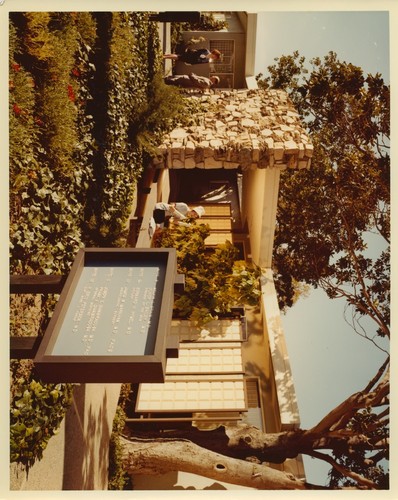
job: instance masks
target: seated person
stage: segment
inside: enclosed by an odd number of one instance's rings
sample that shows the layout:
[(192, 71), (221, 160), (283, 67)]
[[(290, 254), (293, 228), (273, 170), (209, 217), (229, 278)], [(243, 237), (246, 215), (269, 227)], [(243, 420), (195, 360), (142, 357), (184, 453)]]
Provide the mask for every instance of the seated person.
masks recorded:
[(210, 89), (212, 87), (216, 85), (220, 82), (220, 78), (217, 76), (212, 76), (209, 78), (203, 76), (199, 76), (194, 73), (190, 73), (189, 75), (174, 75), (166, 77), (164, 80), (167, 85), (171, 85), (186, 88)]
[(168, 227), (171, 216), (179, 224), (184, 225), (183, 219), (195, 219), (201, 217), (205, 212), (204, 208), (201, 206), (190, 208), (186, 203), (180, 202), (173, 203), (171, 204), (163, 202), (158, 202), (155, 206), (149, 226), (149, 233), (151, 238), (155, 230), (165, 228), (163, 227)]
[(217, 49), (209, 50), (205, 48), (199, 49), (186, 49), (183, 53), (179, 54), (164, 54), (163, 57), (165, 59), (171, 59), (177, 61), (181, 61), (185, 63), (190, 65), (210, 63), (221, 59), (221, 53)]

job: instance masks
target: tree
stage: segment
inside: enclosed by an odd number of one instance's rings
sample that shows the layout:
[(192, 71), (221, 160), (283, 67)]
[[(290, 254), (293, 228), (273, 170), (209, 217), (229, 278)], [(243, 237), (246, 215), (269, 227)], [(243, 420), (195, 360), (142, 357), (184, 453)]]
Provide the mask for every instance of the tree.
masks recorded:
[(198, 324), (202, 324), (215, 318), (219, 314), (229, 313), (233, 306), (252, 305), (257, 305), (261, 294), (259, 283), (260, 270), (255, 266), (237, 259), (238, 250), (233, 244), (227, 241), (213, 249), (206, 247), (205, 240), (210, 233), (207, 224), (192, 224), (188, 226), (175, 226), (165, 229), (156, 238), (156, 246), (176, 248), (178, 272), (185, 275), (185, 289), (183, 293), (177, 296), (174, 305), (174, 313), (176, 317), (188, 318)]
[(389, 479), (380, 462), (388, 457), (389, 360), (387, 359), (376, 375), (362, 391), (352, 395), (331, 411), (311, 429), (305, 430), (299, 429), (271, 434), (264, 433), (254, 427), (245, 424), (235, 425), (223, 425), (212, 431), (203, 431), (196, 429), (168, 431), (167, 438), (159, 431), (141, 432), (122, 439), (125, 470), (132, 474), (156, 475), (172, 471), (192, 472), (220, 481), (261, 489), (324, 489), (324, 487), (305, 483), (290, 475), (270, 467), (268, 463), (281, 463), (288, 458), (293, 458), (302, 453), (327, 462), (333, 467), (331, 488), (387, 489)]
[[(277, 64), (268, 68), (269, 76), (265, 78), (261, 74), (256, 77), (262, 88), (279, 88), (287, 91), (302, 117), (314, 144), (314, 155), (310, 170), (282, 172), (275, 241), (274, 265), (281, 308), (291, 306), (296, 282), (303, 282), (315, 287), (321, 286), (331, 298), (344, 297), (352, 316), (350, 321), (357, 332), (376, 343), (360, 322), (364, 316), (373, 320), (378, 336), (389, 338), (390, 308), (390, 179), (389, 175), (390, 93), (380, 74), (364, 76), (361, 68), (338, 60), (336, 54), (331, 52), (322, 60), (318, 58), (311, 60), (312, 70), (306, 68), (305, 59), (296, 53), (276, 59)], [(377, 257), (370, 257), (367, 251), (369, 234), (377, 235), (384, 248)]]

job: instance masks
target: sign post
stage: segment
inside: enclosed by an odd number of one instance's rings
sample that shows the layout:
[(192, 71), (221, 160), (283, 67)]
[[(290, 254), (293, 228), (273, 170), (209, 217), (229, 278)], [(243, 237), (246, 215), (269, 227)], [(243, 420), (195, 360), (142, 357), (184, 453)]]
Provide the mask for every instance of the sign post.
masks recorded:
[(36, 370), (44, 382), (98, 383), (143, 382), (164, 382), (166, 357), (178, 353), (173, 337), (169, 337), (174, 299), (174, 289), (179, 283), (175, 249), (86, 248), (79, 251), (63, 288), (55, 310), (34, 359)]

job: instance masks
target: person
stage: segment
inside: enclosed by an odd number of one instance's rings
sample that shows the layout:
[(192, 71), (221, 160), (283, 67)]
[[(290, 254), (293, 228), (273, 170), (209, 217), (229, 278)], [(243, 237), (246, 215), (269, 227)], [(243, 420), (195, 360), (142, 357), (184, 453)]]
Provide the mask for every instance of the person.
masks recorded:
[(220, 82), (220, 78), (217, 76), (212, 76), (209, 78), (203, 76), (199, 76), (194, 73), (190, 73), (189, 75), (175, 75), (167, 76), (164, 80), (167, 85), (172, 85), (184, 88), (189, 88), (208, 89), (216, 85)]
[(153, 216), (150, 221), (149, 228), (149, 234), (152, 238), (154, 231), (167, 227), (171, 216), (178, 224), (185, 225), (184, 219), (195, 219), (199, 218), (205, 214), (205, 210), (203, 206), (198, 206), (191, 208), (185, 203), (181, 202), (171, 203), (159, 202), (154, 205)]
[(200, 49), (187, 49), (181, 54), (164, 54), (163, 57), (165, 59), (171, 59), (177, 61), (181, 61), (187, 64), (191, 65), (209, 63), (221, 59), (221, 53), (216, 48), (211, 51), (205, 48)]

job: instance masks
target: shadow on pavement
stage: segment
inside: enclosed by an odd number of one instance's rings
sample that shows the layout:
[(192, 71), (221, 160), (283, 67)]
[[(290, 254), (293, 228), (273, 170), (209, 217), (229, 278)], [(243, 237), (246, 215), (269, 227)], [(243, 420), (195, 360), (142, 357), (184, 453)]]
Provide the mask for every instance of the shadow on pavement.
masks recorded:
[(112, 430), (108, 418), (108, 400), (107, 391), (99, 384), (98, 391), (103, 391), (102, 398), (98, 406), (92, 400), (92, 394), (87, 392), (86, 385), (82, 384), (74, 389), (74, 402), (65, 418), (65, 440), (63, 490), (88, 490), (107, 489), (108, 473), (108, 458), (109, 442)]

